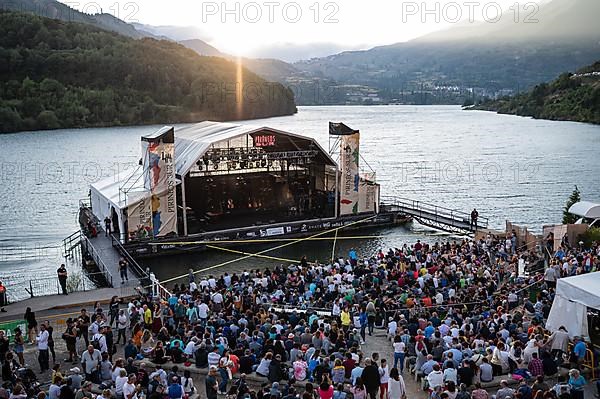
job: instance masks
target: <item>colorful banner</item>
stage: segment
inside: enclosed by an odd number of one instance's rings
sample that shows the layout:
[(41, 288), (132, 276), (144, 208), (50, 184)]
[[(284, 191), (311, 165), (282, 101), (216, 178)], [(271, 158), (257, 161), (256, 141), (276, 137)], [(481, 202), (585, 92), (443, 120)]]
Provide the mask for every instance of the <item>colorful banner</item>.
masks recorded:
[(130, 240), (138, 240), (147, 239), (152, 237), (152, 211), (150, 198), (147, 193), (143, 193), (143, 198), (138, 202), (132, 205), (127, 208), (128, 216), (128, 236)]
[(28, 333), (27, 324), (25, 320), (20, 320), (16, 321), (12, 321), (3, 323), (0, 323), (0, 330), (4, 332), (4, 335), (8, 338), (10, 343), (14, 343), (14, 337), (15, 333), (14, 330), (18, 327), (21, 331), (25, 340), (28, 341)]
[(357, 214), (359, 211), (359, 147), (360, 135), (358, 131), (356, 133), (341, 136), (341, 141), (340, 148), (341, 152), (340, 161), (341, 174), (340, 191), (340, 215)]
[(142, 137), (142, 148), (145, 186), (150, 192), (152, 237), (161, 237), (173, 233), (177, 233), (177, 203), (176, 198), (174, 129), (170, 127), (165, 127), (153, 135)]

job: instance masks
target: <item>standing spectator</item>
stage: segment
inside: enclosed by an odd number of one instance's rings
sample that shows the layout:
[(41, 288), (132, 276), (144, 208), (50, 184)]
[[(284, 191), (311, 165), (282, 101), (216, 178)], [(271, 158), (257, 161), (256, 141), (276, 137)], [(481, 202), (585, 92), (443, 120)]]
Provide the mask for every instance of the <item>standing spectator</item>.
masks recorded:
[(217, 399), (218, 395), (218, 391), (219, 385), (216, 377), (217, 373), (217, 366), (210, 366), (208, 375), (205, 381), (206, 391), (206, 395), (207, 399)]
[(357, 377), (355, 385), (351, 388), (351, 393), (353, 394), (353, 398), (356, 399), (366, 399), (367, 395), (367, 391), (365, 386), (361, 377)]
[(40, 332), (37, 338), (37, 344), (39, 353), (38, 356), (38, 360), (40, 365), (41, 373), (43, 373), (49, 369), (49, 355), (48, 344), (49, 334), (44, 323), (40, 324)]
[(99, 350), (95, 349), (93, 345), (89, 345), (87, 350), (83, 352), (81, 358), (81, 362), (84, 372), (86, 376), (86, 380), (94, 382), (98, 382), (98, 377), (99, 367), (101, 360), (101, 354)]
[(67, 285), (68, 273), (65, 264), (61, 264), (59, 268), (57, 269), (58, 279), (62, 290), (62, 294), (64, 295), (68, 295), (67, 290), (66, 283)]
[(14, 338), (13, 336), (14, 344), (14, 351), (17, 355), (18, 356), (20, 365), (24, 365), (25, 364), (24, 355), (24, 338), (21, 329), (18, 327), (14, 329)]
[(370, 358), (365, 358), (365, 367), (362, 373), (361, 377), (365, 384), (366, 390), (369, 395), (370, 399), (376, 399), (377, 395), (377, 392), (380, 387), (380, 376), (379, 371), (377, 365), (374, 364)]
[(4, 363), (6, 356), (6, 355), (9, 351), (9, 347), (10, 341), (5, 335), (4, 330), (0, 330), (0, 365)]
[(404, 365), (405, 353), (406, 345), (402, 340), (400, 335), (396, 335), (394, 338), (393, 349), (394, 347), (394, 362), (393, 367), (396, 368), (399, 366), (400, 373), (403, 373)]
[(35, 317), (35, 312), (32, 311), (30, 307), (27, 307), (24, 316), (24, 320), (26, 321), (28, 330), (28, 334), (30, 342), (30, 344), (34, 345), (34, 337), (36, 337), (38, 333), (38, 323)]
[(388, 399), (402, 399), (406, 397), (406, 389), (403, 377), (399, 373), (398, 369), (394, 367), (390, 372), (388, 384)]
[(6, 288), (0, 280), (0, 312), (6, 312), (5, 306), (8, 304), (7, 297), (7, 293)]
[(121, 279), (122, 281), (122, 285), (126, 281), (128, 281), (128, 263), (124, 258), (120, 258), (118, 266), (119, 266), (119, 270)]
[(122, 345), (125, 345), (127, 342), (126, 335), (126, 331), (128, 324), (128, 319), (126, 311), (123, 309), (121, 309), (117, 318), (117, 322), (118, 338), (115, 344), (119, 344), (121, 342), (121, 338), (123, 338), (123, 342)]
[(53, 363), (56, 363), (56, 356), (54, 343), (53, 332), (54, 330), (49, 321), (50, 320), (46, 320), (44, 323), (46, 330), (48, 333), (48, 347), (49, 351), (52, 356)]
[(388, 390), (389, 374), (389, 370), (386, 359), (381, 359), (379, 370), (380, 380), (380, 399), (385, 399), (387, 398)]
[(112, 222), (110, 218), (108, 216), (104, 218), (105, 232), (105, 236), (107, 237), (112, 233), (111, 226)]
[(470, 228), (476, 230), (478, 229), (478, 211), (474, 208), (472, 211), (470, 216), (471, 216)]
[(572, 351), (574, 356), (573, 355), (573, 360), (572, 362), (577, 364), (577, 366), (579, 366), (584, 363), (586, 352), (587, 352), (587, 348), (586, 344), (582, 338), (578, 336), (574, 336), (574, 346)]

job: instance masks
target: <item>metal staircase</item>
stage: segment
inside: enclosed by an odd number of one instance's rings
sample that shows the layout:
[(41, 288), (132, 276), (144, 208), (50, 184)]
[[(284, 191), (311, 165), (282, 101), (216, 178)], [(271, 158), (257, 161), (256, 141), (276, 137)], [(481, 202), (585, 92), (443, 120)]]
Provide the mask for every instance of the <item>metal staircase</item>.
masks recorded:
[[(470, 213), (438, 206), (436, 205), (404, 198), (396, 197), (382, 197), (381, 211), (401, 212), (411, 217), (419, 223), (426, 226), (443, 231), (456, 234), (473, 234), (475, 230), (471, 223)], [(478, 230), (487, 229), (488, 225), (488, 219), (484, 217), (479, 216), (477, 222)]]

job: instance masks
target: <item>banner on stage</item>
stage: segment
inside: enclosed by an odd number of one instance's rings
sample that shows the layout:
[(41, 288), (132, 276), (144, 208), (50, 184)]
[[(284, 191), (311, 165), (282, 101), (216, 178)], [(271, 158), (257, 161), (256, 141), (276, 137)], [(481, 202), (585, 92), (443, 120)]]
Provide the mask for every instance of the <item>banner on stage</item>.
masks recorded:
[(341, 136), (341, 141), (340, 146), (341, 150), (340, 163), (341, 171), (340, 194), (340, 215), (359, 214), (359, 185), (360, 181), (359, 172), (359, 148), (360, 134), (357, 130), (355, 133)]

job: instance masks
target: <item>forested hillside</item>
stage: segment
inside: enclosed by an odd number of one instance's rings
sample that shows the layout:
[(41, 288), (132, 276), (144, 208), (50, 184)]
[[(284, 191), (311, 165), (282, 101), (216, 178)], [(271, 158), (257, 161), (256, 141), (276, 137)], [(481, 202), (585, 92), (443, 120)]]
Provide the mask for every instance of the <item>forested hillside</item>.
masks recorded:
[(248, 70), (221, 58), (203, 57), (176, 43), (146, 38), (137, 40), (82, 24), (64, 22), (16, 12), (0, 12), (0, 132), (55, 128), (188, 122), (210, 119), (217, 120), (249, 119), (296, 113), (293, 93), (281, 84), (268, 82)]
[(492, 101), (488, 101), (478, 105), (473, 109), (487, 110), (507, 114), (512, 114), (543, 119), (575, 121), (600, 124), (600, 60), (592, 65), (581, 69), (575, 74), (565, 73), (551, 83), (542, 83), (529, 92), (512, 97), (507, 97)]

